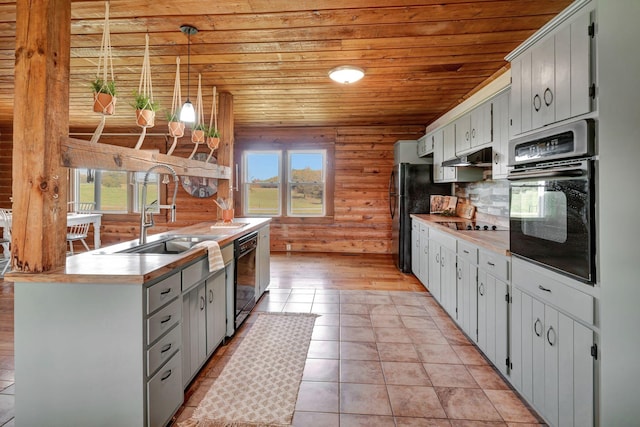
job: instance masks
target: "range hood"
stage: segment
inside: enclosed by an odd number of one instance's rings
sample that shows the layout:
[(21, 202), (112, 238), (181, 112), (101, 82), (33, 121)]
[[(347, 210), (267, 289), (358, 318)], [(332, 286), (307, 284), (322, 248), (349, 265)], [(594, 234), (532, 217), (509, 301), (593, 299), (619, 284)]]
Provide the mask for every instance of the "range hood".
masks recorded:
[(442, 167), (463, 167), (467, 166), (472, 167), (490, 167), (492, 163), (492, 147), (487, 147), (475, 152), (461, 156), (448, 160), (442, 162)]

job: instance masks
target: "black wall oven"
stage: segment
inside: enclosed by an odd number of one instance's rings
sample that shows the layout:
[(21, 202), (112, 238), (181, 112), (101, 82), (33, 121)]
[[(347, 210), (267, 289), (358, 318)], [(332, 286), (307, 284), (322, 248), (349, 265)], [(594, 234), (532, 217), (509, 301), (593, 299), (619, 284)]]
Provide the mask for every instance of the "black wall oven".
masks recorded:
[(536, 263), (588, 284), (595, 283), (595, 175), (593, 153), (594, 123), (584, 120), (510, 141), (510, 162), (515, 168), (509, 173), (510, 187), (510, 249), (513, 255)]
[(234, 244), (235, 271), (234, 282), (235, 327), (237, 329), (248, 316), (256, 303), (256, 287), (257, 279), (256, 256), (258, 233), (252, 233), (236, 240)]

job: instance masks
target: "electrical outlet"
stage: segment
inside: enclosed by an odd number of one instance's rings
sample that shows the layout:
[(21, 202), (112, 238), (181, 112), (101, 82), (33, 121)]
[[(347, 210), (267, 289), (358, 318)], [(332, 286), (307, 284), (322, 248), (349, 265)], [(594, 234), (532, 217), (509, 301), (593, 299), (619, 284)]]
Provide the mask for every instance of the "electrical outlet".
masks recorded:
[(286, 247), (286, 251), (290, 251), (291, 249), (291, 244), (288, 244), (287, 242)]

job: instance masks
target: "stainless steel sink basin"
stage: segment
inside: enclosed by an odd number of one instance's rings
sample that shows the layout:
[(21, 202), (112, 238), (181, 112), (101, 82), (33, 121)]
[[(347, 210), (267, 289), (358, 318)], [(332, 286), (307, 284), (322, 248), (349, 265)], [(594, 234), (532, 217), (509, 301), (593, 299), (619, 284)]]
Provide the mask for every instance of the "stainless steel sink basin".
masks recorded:
[(209, 240), (214, 240), (219, 236), (192, 236), (174, 235), (161, 240), (151, 242), (130, 248), (117, 252), (118, 253), (154, 254), (179, 254), (190, 249), (198, 243)]

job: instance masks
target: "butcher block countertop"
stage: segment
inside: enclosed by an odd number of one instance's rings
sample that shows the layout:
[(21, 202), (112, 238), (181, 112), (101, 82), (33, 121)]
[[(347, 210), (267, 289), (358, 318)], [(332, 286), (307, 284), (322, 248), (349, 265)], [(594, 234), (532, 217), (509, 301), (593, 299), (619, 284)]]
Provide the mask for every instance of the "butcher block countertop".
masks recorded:
[(480, 247), (484, 248), (505, 256), (510, 256), (509, 245), (509, 230), (487, 231), (477, 231), (455, 230), (443, 224), (455, 222), (466, 223), (471, 220), (457, 217), (447, 217), (439, 215), (415, 214), (411, 214), (411, 217), (427, 224), (428, 226), (450, 234), (457, 238), (462, 239)]
[[(16, 282), (112, 284), (141, 284), (162, 276), (207, 254), (204, 247), (194, 248), (178, 254), (151, 254), (117, 253), (139, 245), (136, 239), (68, 257), (64, 268), (44, 273), (33, 273), (11, 272), (6, 274), (7, 280)], [(215, 239), (221, 248), (231, 243), (238, 238), (257, 230), (268, 224), (271, 218), (235, 218), (233, 224), (247, 224), (240, 227), (217, 226), (218, 222), (204, 222), (158, 234), (148, 235), (147, 242), (151, 243), (171, 235), (206, 236), (217, 236)]]

